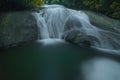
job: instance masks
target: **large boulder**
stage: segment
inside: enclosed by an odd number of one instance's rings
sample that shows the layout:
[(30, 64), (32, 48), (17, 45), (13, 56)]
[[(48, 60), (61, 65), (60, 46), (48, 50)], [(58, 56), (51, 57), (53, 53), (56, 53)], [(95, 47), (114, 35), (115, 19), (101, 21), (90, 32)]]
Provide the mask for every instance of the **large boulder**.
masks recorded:
[[(64, 33), (62, 37), (64, 39), (69, 42), (82, 46), (90, 47), (91, 46), (97, 46), (101, 47), (101, 45), (105, 43), (107, 45), (112, 47), (116, 49), (120, 47), (119, 46), (118, 42), (120, 39), (120, 21), (118, 20), (112, 19), (104, 15), (90, 11), (84, 11), (88, 16), (90, 20), (90, 22), (93, 26), (89, 25), (89, 23), (84, 23), (84, 25), (80, 25), (82, 24), (81, 20), (82, 22), (82, 18), (80, 21), (78, 17), (73, 16), (73, 20), (68, 18), (68, 20), (66, 21)], [(104, 39), (102, 43), (101, 40), (103, 39)], [(92, 27), (95, 26), (97, 27), (97, 28)], [(84, 21), (85, 16), (83, 19)], [(104, 41), (105, 39), (106, 41), (106, 42)], [(75, 27), (78, 26), (80, 27)], [(98, 27), (99, 29), (97, 29)]]
[(90, 47), (94, 45), (95, 44), (99, 44), (99, 40), (93, 36), (88, 35), (78, 30), (70, 30), (72, 31), (65, 32), (62, 36), (63, 39), (71, 43), (76, 44), (82, 47)]
[(1, 17), (0, 22), (0, 48), (7, 48), (13, 46), (19, 45), (19, 44), (33, 41), (37, 39), (38, 35), (37, 23), (33, 15), (32, 16), (32, 12), (28, 11), (17, 11), (15, 12), (8, 12), (0, 13), (0, 19)]
[(108, 17), (102, 14), (90, 11), (84, 11), (89, 17), (91, 24), (93, 24), (93, 25), (102, 29), (107, 30), (114, 32), (120, 33), (120, 20), (116, 20)]

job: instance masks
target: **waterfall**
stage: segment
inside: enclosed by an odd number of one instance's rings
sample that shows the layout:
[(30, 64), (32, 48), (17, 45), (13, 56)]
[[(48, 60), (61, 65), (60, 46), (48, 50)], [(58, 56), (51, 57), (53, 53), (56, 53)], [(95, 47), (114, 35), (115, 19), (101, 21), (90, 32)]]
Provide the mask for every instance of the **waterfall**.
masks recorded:
[(40, 32), (38, 36), (39, 36), (39, 39), (47, 39), (54, 38), (61, 39), (65, 32), (66, 33), (70, 32), (76, 30), (77, 30), (81, 33), (85, 35), (92, 36), (96, 38), (97, 39), (92, 41), (93, 43), (91, 47), (104, 51), (114, 53), (112, 52), (117, 53), (119, 53), (120, 51), (120, 34), (105, 30), (103, 30), (91, 24), (89, 19), (88, 15), (83, 12), (84, 11), (79, 11), (66, 8), (64, 6), (58, 5), (47, 5), (45, 6), (46, 8), (42, 10), (41, 9), (39, 13), (33, 13), (37, 21), (37, 22)]

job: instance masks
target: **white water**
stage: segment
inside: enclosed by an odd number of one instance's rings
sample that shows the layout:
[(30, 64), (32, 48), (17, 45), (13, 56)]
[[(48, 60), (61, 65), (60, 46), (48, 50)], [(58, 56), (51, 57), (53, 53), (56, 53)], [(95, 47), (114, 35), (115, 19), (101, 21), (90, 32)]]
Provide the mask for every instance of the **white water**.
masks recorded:
[(47, 5), (44, 7), (46, 7), (45, 9), (40, 11), (40, 13), (34, 13), (34, 15), (37, 21), (40, 31), (39, 36), (38, 34), (39, 38), (40, 39), (44, 39), (55, 38), (60, 39), (62, 37), (63, 33), (70, 32), (72, 30), (78, 30), (82, 33), (86, 35), (89, 35), (94, 37), (98, 40), (93, 41), (92, 40), (93, 44), (91, 47), (104, 51), (118, 54), (120, 53), (120, 34), (119, 34), (112, 32), (100, 29), (90, 23), (89, 17), (83, 12), (82, 11), (78, 11), (66, 8), (60, 5)]
[(102, 58), (95, 58), (97, 59), (93, 59), (89, 61), (84, 62), (82, 68), (81, 67), (84, 76), (84, 80), (120, 80), (120, 63), (119, 63), (116, 61), (110, 59)]

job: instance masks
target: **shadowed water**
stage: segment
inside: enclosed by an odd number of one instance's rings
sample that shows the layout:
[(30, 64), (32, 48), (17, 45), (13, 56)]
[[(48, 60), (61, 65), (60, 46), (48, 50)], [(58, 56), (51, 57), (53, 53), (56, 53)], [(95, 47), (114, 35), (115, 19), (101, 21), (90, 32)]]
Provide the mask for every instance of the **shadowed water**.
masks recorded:
[(68, 43), (61, 40), (56, 39), (54, 40), (49, 39), (47, 40), (37, 41), (30, 44), (18, 47), (16, 47), (0, 51), (0, 80), (120, 80), (120, 64), (119, 60), (120, 60), (118, 55), (111, 55), (105, 54), (96, 50), (88, 48), (82, 48)]

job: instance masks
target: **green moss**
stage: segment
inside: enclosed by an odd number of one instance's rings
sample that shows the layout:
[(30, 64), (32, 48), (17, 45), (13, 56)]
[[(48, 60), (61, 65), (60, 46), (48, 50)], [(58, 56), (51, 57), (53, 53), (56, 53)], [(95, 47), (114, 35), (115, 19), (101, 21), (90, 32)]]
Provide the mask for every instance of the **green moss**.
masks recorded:
[(83, 11), (89, 16), (91, 24), (93, 24), (93, 25), (102, 29), (113, 31), (117, 32), (113, 29), (116, 27), (119, 27), (120, 26), (120, 22), (118, 20), (112, 19), (106, 16), (99, 13), (97, 13), (90, 11)]

